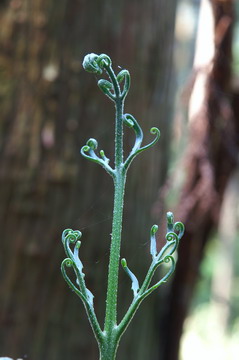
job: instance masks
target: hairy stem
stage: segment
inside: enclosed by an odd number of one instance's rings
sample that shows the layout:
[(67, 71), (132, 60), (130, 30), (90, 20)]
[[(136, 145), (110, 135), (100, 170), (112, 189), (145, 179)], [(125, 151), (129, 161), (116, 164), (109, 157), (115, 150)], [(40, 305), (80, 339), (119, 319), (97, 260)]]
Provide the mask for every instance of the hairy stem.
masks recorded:
[[(108, 278), (108, 283), (106, 303), (105, 331), (110, 337), (117, 323), (117, 302), (118, 280), (119, 267), (120, 253), (123, 211), (124, 193), (126, 177), (125, 171), (122, 165), (123, 163), (123, 102), (120, 98), (120, 90), (115, 85), (116, 102), (115, 100), (116, 110), (115, 142), (115, 167), (114, 186), (115, 190), (114, 197), (113, 222), (112, 227), (112, 233), (110, 254)], [(113, 83), (115, 76), (112, 70), (113, 69), (107, 70), (107, 71)]]
[(103, 342), (100, 347), (100, 360), (115, 360), (118, 344), (117, 338), (116, 340), (115, 337), (111, 337), (113, 338), (107, 338), (107, 341)]
[(117, 175), (115, 180), (116, 186), (115, 191), (114, 204), (113, 219), (112, 234), (109, 265), (108, 280), (108, 284), (106, 304), (105, 330), (107, 332), (111, 332), (116, 325), (117, 319), (117, 300), (118, 280), (119, 264), (120, 254), (121, 236), (122, 226), (123, 204), (124, 191), (125, 183), (125, 177), (120, 174)]

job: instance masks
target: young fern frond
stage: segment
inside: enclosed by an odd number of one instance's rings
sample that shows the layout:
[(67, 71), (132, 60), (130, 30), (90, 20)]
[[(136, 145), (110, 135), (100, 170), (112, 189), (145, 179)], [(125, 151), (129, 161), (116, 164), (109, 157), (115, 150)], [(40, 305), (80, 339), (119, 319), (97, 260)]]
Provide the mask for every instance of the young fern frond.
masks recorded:
[[(61, 270), (64, 278), (70, 287), (81, 299), (85, 307), (89, 320), (98, 343), (100, 354), (100, 360), (115, 360), (117, 349), (120, 339), (133, 317), (141, 302), (151, 293), (168, 280), (175, 270), (175, 261), (173, 255), (177, 249), (185, 228), (181, 222), (174, 223), (173, 213), (167, 212), (167, 225), (166, 242), (163, 248), (158, 252), (157, 247), (156, 234), (158, 229), (158, 225), (153, 225), (150, 231), (150, 253), (152, 258), (151, 265), (141, 286), (136, 276), (128, 267), (125, 258), (121, 259), (121, 265), (131, 281), (131, 286), (133, 293), (133, 300), (122, 320), (117, 325), (117, 299), (122, 223), (124, 195), (127, 171), (134, 158), (143, 151), (150, 148), (159, 140), (160, 130), (154, 126), (150, 131), (155, 137), (153, 141), (146, 145), (142, 146), (143, 138), (143, 131), (135, 118), (130, 114), (124, 114), (124, 101), (130, 87), (130, 73), (126, 70), (121, 70), (117, 75), (113, 72), (111, 59), (105, 54), (97, 55), (92, 53), (85, 56), (83, 66), (86, 71), (99, 75), (105, 71), (109, 79), (99, 79), (98, 85), (102, 92), (114, 102), (116, 110), (115, 123), (115, 150), (114, 169), (109, 164), (109, 160), (102, 149), (97, 156), (98, 142), (91, 137), (81, 149), (81, 154), (86, 158), (100, 165), (112, 176), (114, 184), (114, 204), (112, 230), (111, 244), (109, 261), (108, 280), (106, 300), (106, 310), (103, 331), (98, 322), (94, 308), (92, 292), (86, 287), (85, 276), (83, 272), (83, 265), (79, 257), (81, 232), (67, 229), (62, 233), (62, 241), (67, 257), (62, 263)], [(123, 157), (123, 125), (133, 129), (135, 136), (135, 143), (125, 161)], [(170, 266), (161, 280), (151, 285), (153, 276), (158, 267), (166, 263)], [(71, 280), (67, 273), (69, 267), (73, 269), (76, 277), (75, 283)]]

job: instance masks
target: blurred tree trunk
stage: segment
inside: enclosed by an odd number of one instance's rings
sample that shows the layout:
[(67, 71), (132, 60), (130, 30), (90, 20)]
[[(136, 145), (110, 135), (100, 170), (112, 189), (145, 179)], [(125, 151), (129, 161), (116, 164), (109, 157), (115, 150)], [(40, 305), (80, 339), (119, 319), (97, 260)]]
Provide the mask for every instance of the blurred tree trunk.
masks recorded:
[[(184, 321), (188, 311), (205, 246), (213, 229), (218, 226), (222, 202), (227, 184), (237, 164), (238, 154), (238, 142), (239, 118), (233, 105), (233, 96), (231, 67), (232, 57), (232, 34), (234, 18), (234, 5), (232, 0), (212, 0), (202, 2), (201, 24), (198, 29), (198, 40), (195, 61), (195, 78), (190, 101), (190, 130), (188, 147), (185, 159), (186, 169), (185, 180), (177, 210), (178, 216), (184, 223), (186, 227), (186, 232), (179, 250), (177, 268), (170, 293), (167, 299), (168, 305), (162, 332), (163, 356), (164, 360), (177, 360), (179, 355), (179, 347)], [(210, 18), (210, 5), (212, 13), (212, 25), (211, 29), (207, 27), (207, 22)]]
[(231, 175), (226, 188), (221, 210), (219, 222), (219, 240), (217, 248), (217, 260), (220, 265), (212, 277), (211, 286), (211, 299), (212, 308), (217, 310), (217, 332), (223, 337), (228, 331), (230, 325), (230, 321), (233, 314), (231, 300), (234, 296), (233, 285), (234, 279), (236, 275), (235, 267), (237, 250), (237, 244), (239, 224), (239, 168), (237, 165), (237, 168)]
[[(95, 295), (95, 307), (102, 323), (104, 313), (107, 270), (112, 211), (111, 179), (100, 168), (80, 157), (79, 150), (89, 137), (96, 137), (106, 152), (112, 159), (114, 124), (114, 113), (111, 104), (98, 90), (94, 76), (82, 71), (81, 62), (87, 52), (109, 53), (117, 70), (118, 65), (130, 70), (132, 77), (132, 89), (126, 104), (126, 111), (133, 113), (144, 129), (146, 141), (150, 139), (149, 130), (152, 125), (159, 126), (163, 135), (160, 145), (161, 151), (156, 147), (136, 161), (129, 173), (126, 203), (122, 255), (127, 257), (130, 266), (138, 273), (144, 274), (149, 264), (148, 248), (149, 232), (152, 222), (150, 208), (158, 187), (165, 179), (168, 161), (168, 148), (172, 107), (171, 103), (173, 30), (176, 0), (124, 1), (11, 0), (0, 3), (1, 34), (0, 63), (0, 91), (1, 113), (0, 142), (0, 215), (1, 237), (0, 268), (0, 343), (1, 355), (39, 360), (84, 359), (98, 359), (97, 349), (81, 303), (68, 288), (60, 273), (60, 264), (64, 257), (60, 239), (62, 230), (69, 227), (82, 230), (83, 234), (81, 251), (88, 285)], [(154, 311), (159, 305), (156, 297), (146, 303), (130, 328), (119, 352), (119, 359), (157, 359), (158, 353), (157, 335), (155, 329)], [(120, 317), (131, 297), (130, 284), (122, 274), (121, 300), (124, 304), (119, 313)], [(131, 142), (126, 131), (125, 147), (128, 152)]]

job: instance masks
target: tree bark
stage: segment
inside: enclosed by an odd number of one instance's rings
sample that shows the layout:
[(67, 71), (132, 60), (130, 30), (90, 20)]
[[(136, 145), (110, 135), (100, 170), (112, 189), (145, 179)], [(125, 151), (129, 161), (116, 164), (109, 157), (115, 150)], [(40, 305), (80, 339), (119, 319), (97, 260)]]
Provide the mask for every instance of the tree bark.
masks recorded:
[[(233, 91), (231, 87), (232, 34), (234, 19), (234, 5), (232, 0), (221, 1), (217, 0), (210, 0), (214, 24), (211, 35), (207, 30), (198, 49), (202, 56), (210, 49), (206, 62), (200, 64), (196, 64), (194, 86), (192, 91), (191, 102), (196, 107), (195, 111), (191, 112), (188, 149), (184, 160), (185, 168), (185, 180), (176, 213), (178, 218), (185, 224), (186, 231), (179, 248), (177, 267), (170, 292), (167, 299), (168, 305), (168, 311), (166, 312), (161, 333), (163, 348), (163, 360), (175, 360), (179, 358), (180, 339), (183, 329), (183, 323), (188, 312), (199, 270), (200, 263), (202, 259), (205, 246), (210, 237), (211, 233), (218, 225), (222, 202), (227, 183), (237, 163), (238, 149), (238, 139), (237, 134), (239, 126), (239, 117), (235, 114), (232, 102)], [(204, 26), (198, 28), (199, 36), (206, 25), (204, 21)], [(207, 44), (211, 37), (214, 42)], [(209, 19), (204, 15), (204, 20)], [(194, 95), (200, 95), (194, 99)]]
[[(98, 355), (95, 342), (79, 299), (69, 291), (60, 273), (60, 264), (64, 257), (60, 237), (63, 230), (70, 227), (83, 231), (81, 252), (88, 286), (95, 295), (95, 306), (101, 322), (104, 316), (106, 279), (112, 212), (111, 180), (100, 168), (80, 157), (79, 150), (88, 138), (95, 137), (108, 156), (113, 157), (114, 114), (111, 104), (99, 91), (94, 77), (82, 70), (81, 62), (86, 52), (109, 53), (115, 65), (127, 68), (132, 76), (132, 88), (126, 103), (126, 111), (131, 112), (139, 121), (145, 132), (146, 141), (150, 139), (149, 130), (151, 126), (159, 126), (163, 135), (160, 145), (136, 160), (128, 174), (122, 256), (126, 256), (130, 267), (137, 273), (145, 273), (149, 264), (148, 250), (149, 230), (152, 224), (150, 208), (157, 189), (166, 176), (170, 127), (172, 82), (172, 52), (174, 20), (176, 0), (120, 1), (13, 0), (0, 4), (1, 31), (0, 70), (1, 129), (0, 134), (0, 226), (1, 230), (0, 273), (0, 353), (14, 358), (45, 359), (96, 359)], [(147, 302), (130, 328), (119, 352), (119, 359), (143, 359), (157, 357), (157, 345), (154, 334), (154, 310), (158, 305), (156, 299)], [(131, 298), (130, 285), (123, 273), (120, 279), (122, 308), (119, 312), (120, 318)], [(132, 133), (126, 131), (125, 153), (130, 150)]]

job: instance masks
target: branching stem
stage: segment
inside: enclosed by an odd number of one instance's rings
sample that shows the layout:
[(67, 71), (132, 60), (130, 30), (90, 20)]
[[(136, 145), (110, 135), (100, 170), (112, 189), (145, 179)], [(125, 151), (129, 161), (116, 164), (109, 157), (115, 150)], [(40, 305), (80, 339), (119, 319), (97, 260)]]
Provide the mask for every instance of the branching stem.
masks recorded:
[[(62, 263), (62, 274), (69, 286), (81, 299), (85, 307), (91, 325), (99, 346), (100, 360), (115, 360), (117, 349), (120, 339), (133, 317), (141, 302), (153, 291), (168, 280), (175, 268), (175, 263), (173, 255), (177, 248), (184, 231), (184, 225), (178, 222), (174, 224), (172, 212), (167, 214), (167, 225), (166, 244), (158, 254), (155, 235), (158, 229), (158, 225), (153, 225), (150, 232), (151, 245), (150, 249), (152, 261), (144, 281), (140, 287), (137, 277), (128, 269), (126, 259), (121, 259), (121, 265), (131, 280), (133, 293), (133, 300), (122, 320), (117, 325), (117, 302), (119, 269), (123, 211), (126, 177), (127, 171), (132, 161), (138, 154), (154, 145), (158, 140), (161, 132), (156, 128), (152, 128), (151, 133), (155, 135), (155, 139), (148, 144), (142, 147), (143, 131), (134, 117), (130, 114), (124, 114), (124, 101), (130, 86), (130, 76), (128, 70), (121, 70), (116, 77), (111, 65), (111, 59), (106, 55), (89, 54), (84, 58), (83, 67), (88, 71), (100, 75), (106, 70), (109, 80), (102, 79), (98, 80), (98, 86), (115, 104), (116, 111), (115, 120), (115, 150), (114, 169), (109, 164), (109, 160), (102, 149), (99, 156), (96, 152), (99, 143), (91, 137), (81, 149), (81, 154), (86, 158), (100, 165), (112, 176), (114, 183), (114, 196), (113, 217), (109, 264), (104, 329), (102, 330), (96, 316), (93, 304), (93, 294), (86, 286), (82, 263), (79, 257), (79, 253), (81, 232), (67, 229), (63, 232), (62, 241), (67, 257)], [(124, 123), (135, 132), (135, 143), (125, 162), (123, 155), (123, 127)], [(170, 267), (166, 275), (154, 285), (150, 284), (157, 268), (164, 263), (169, 263)], [(72, 267), (76, 276), (76, 284), (67, 276), (66, 267)], [(123, 81), (123, 89), (120, 88)]]

